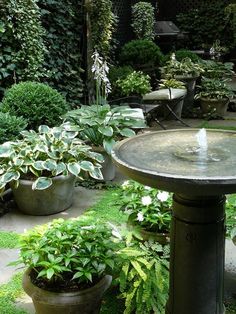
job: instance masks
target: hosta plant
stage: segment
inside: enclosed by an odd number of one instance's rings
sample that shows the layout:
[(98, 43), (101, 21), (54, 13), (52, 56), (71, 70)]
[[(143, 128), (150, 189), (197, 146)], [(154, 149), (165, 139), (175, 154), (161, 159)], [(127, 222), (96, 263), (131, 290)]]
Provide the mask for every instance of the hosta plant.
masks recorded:
[(125, 212), (129, 214), (129, 220), (135, 224), (148, 231), (152, 231), (162, 233), (169, 233), (171, 217), (171, 213), (172, 197), (170, 193), (145, 186), (141, 184), (131, 180), (129, 181), (125, 181), (122, 186), (122, 192), (120, 197), (120, 201)]
[(90, 222), (85, 219), (72, 218), (67, 220), (61, 219), (56, 219), (45, 225), (41, 225), (37, 226), (23, 234), (20, 240), (20, 258), (11, 264), (23, 264), (31, 270), (30, 274), (31, 280), (35, 285), (45, 290), (58, 291), (73, 291), (89, 287), (95, 284), (105, 275), (111, 273), (114, 267), (116, 251), (120, 248), (119, 240), (114, 234), (112, 227), (98, 221)]
[(17, 188), (20, 179), (28, 179), (33, 181), (32, 189), (42, 190), (51, 186), (53, 177), (61, 175), (67, 175), (82, 176), (87, 171), (91, 177), (98, 178), (102, 178), (100, 169), (103, 158), (100, 154), (93, 152), (90, 147), (77, 137), (78, 132), (66, 131), (62, 126), (51, 128), (45, 125), (41, 125), (38, 132), (32, 131), (21, 131), (22, 139), (10, 142), (6, 142), (0, 146), (0, 190), (3, 192), (7, 184), (11, 182)]
[(203, 78), (199, 87), (199, 91), (196, 95), (195, 97), (198, 98), (217, 99), (222, 99), (229, 98), (233, 97), (233, 92), (231, 88), (228, 84), (225, 83), (228, 81), (221, 79), (213, 79)]
[(108, 104), (103, 105), (99, 105), (83, 106), (79, 109), (68, 112), (65, 117), (65, 121), (71, 122), (66, 124), (68, 129), (76, 127), (80, 130), (80, 135), (83, 139), (88, 141), (90, 145), (97, 146), (102, 146), (109, 155), (113, 147), (117, 141), (124, 137), (129, 137), (135, 135), (133, 128), (138, 128), (145, 127), (145, 123), (140, 119), (133, 117), (134, 109), (125, 106), (121, 106), (113, 108)]

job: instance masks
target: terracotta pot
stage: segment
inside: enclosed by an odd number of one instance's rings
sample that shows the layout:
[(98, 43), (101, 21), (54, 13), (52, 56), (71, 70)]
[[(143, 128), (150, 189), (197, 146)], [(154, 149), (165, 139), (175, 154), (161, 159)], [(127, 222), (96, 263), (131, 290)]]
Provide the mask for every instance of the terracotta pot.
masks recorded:
[(98, 314), (100, 311), (101, 303), (103, 294), (107, 290), (111, 283), (112, 277), (108, 275), (104, 276), (97, 284), (90, 288), (83, 290), (75, 292), (60, 293), (48, 291), (39, 288), (33, 284), (30, 279), (30, 269), (27, 269), (23, 276), (23, 288), (26, 293), (31, 297), (35, 308), (36, 314)]
[(201, 108), (203, 113), (209, 113), (213, 110), (215, 110), (214, 112), (218, 115), (223, 117), (226, 114), (228, 106), (229, 100), (228, 98), (222, 99), (214, 99), (200, 98), (200, 102)]
[(29, 180), (20, 180), (18, 188), (14, 188), (12, 184), (11, 185), (15, 201), (20, 211), (26, 214), (39, 216), (42, 215), (48, 215), (57, 213), (69, 208), (72, 204), (75, 180), (75, 176), (70, 175), (66, 176), (61, 175), (53, 178), (53, 184), (48, 188), (44, 190), (32, 190), (32, 186), (33, 182)]
[(103, 155), (104, 159), (104, 163), (103, 161), (101, 171), (103, 176), (104, 181), (110, 181), (114, 179), (115, 177), (116, 172), (116, 168), (112, 160), (111, 156), (107, 154), (103, 147), (99, 147), (93, 146), (93, 151), (94, 151)]

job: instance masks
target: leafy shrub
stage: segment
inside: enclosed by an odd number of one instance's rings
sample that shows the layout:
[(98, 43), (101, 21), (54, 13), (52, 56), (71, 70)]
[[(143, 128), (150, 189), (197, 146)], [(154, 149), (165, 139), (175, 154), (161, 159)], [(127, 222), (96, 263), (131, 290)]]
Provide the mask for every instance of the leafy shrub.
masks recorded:
[(60, 120), (60, 116), (68, 110), (68, 106), (63, 96), (61, 95), (55, 90), (46, 84), (33, 82), (22, 82), (14, 85), (6, 91), (1, 106), (2, 112), (8, 112), (12, 115), (21, 116), (27, 121), (29, 129), (37, 129), (39, 125), (46, 124), (52, 126), (59, 124)]
[(230, 46), (233, 41), (233, 33), (230, 28), (231, 27), (226, 27), (227, 23), (226, 15), (224, 11), (227, 1), (223, 0), (218, 0), (214, 1), (200, 1), (199, 5), (197, 9), (191, 9), (184, 13), (179, 14), (177, 17), (177, 24), (180, 29), (189, 32), (189, 46), (194, 49), (203, 48), (203, 44), (210, 47), (215, 40), (219, 39), (223, 45)]
[(201, 59), (196, 53), (195, 53), (189, 50), (185, 49), (180, 49), (174, 52), (175, 54), (176, 60), (181, 61), (186, 58), (189, 58), (192, 62), (196, 63), (202, 60)]
[(156, 67), (161, 65), (163, 59), (163, 55), (159, 47), (153, 42), (145, 39), (146, 40), (133, 40), (129, 42), (123, 46), (120, 55), (120, 60), (121, 64), (133, 66), (132, 67), (137, 70), (144, 68), (142, 67)]
[(83, 12), (82, 0), (41, 0), (37, 2), (41, 10), (41, 16), (42, 24), (45, 29), (45, 31), (43, 39), (47, 50), (45, 54), (45, 62), (44, 66), (49, 74), (43, 81), (58, 90), (66, 99), (71, 105), (76, 106), (80, 103), (80, 99), (82, 95), (83, 88), (83, 84), (81, 76), (83, 72), (81, 65), (82, 61), (81, 52), (81, 38), (83, 23)]
[(117, 80), (117, 85), (121, 90), (122, 94), (126, 96), (135, 95), (143, 95), (150, 91), (151, 89), (150, 81), (150, 77), (142, 72), (140, 71), (134, 71), (131, 73), (126, 77), (122, 79)]
[(130, 66), (126, 65), (128, 66), (120, 66), (116, 67), (116, 66), (111, 67), (108, 74), (111, 85), (111, 97), (115, 98), (116, 97), (121, 97), (122, 94), (120, 88), (117, 84), (117, 82), (119, 79), (123, 79), (125, 78), (135, 70)]
[(4, 113), (0, 112), (0, 144), (1, 144), (7, 141), (10, 141), (14, 140), (19, 136), (21, 131), (25, 129), (27, 125), (26, 121), (21, 117), (12, 116), (8, 113)]
[(217, 62), (213, 60), (204, 60), (202, 63), (202, 64), (204, 71), (204, 77), (214, 79), (231, 78), (234, 72), (233, 71), (233, 63), (229, 62), (224, 63), (220, 62)]
[(137, 38), (142, 39), (154, 40), (154, 24), (155, 23), (154, 8), (150, 3), (141, 1), (132, 6), (132, 22), (131, 26), (133, 27), (133, 30)]

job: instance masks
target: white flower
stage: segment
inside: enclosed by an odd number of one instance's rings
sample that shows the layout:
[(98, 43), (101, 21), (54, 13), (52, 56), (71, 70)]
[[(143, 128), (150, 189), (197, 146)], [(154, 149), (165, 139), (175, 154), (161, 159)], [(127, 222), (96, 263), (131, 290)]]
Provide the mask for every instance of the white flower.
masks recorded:
[(150, 196), (145, 196), (141, 198), (141, 201), (144, 206), (147, 206), (151, 204), (152, 202), (152, 200)]
[(144, 220), (144, 217), (142, 212), (139, 212), (137, 215), (137, 220), (141, 222)]
[(167, 201), (169, 197), (169, 193), (165, 191), (161, 191), (163, 192), (158, 192), (157, 197), (157, 199), (161, 201), (162, 202), (163, 202)]
[(151, 187), (147, 186), (144, 186), (144, 189), (147, 190), (151, 190)]
[(129, 181), (127, 180), (123, 182), (122, 187), (125, 188), (129, 186)]

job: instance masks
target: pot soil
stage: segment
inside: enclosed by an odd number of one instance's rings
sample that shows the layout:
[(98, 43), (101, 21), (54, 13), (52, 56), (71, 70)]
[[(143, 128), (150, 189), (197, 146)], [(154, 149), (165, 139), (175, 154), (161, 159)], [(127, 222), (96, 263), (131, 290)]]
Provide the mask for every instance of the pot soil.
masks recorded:
[(98, 314), (100, 311), (101, 303), (103, 294), (109, 287), (112, 281), (112, 277), (108, 275), (104, 276), (97, 284), (90, 288), (74, 292), (66, 292), (60, 293), (44, 290), (36, 286), (31, 282), (30, 275), (30, 269), (27, 269), (23, 276), (23, 288), (26, 293), (31, 297), (35, 308), (36, 314)]
[(67, 176), (62, 175), (53, 178), (53, 184), (48, 188), (44, 190), (32, 190), (32, 186), (33, 182), (29, 180), (20, 180), (18, 188), (14, 188), (12, 184), (11, 185), (15, 201), (17, 205), (19, 210), (26, 214), (39, 216), (42, 215), (48, 215), (55, 214), (69, 208), (72, 204), (74, 189), (75, 177), (71, 175)]
[(215, 113), (219, 116), (224, 117), (227, 111), (229, 100), (228, 98), (220, 99), (214, 99), (200, 98), (200, 102), (201, 108), (203, 113), (211, 113), (214, 109), (214, 113)]

